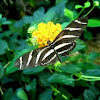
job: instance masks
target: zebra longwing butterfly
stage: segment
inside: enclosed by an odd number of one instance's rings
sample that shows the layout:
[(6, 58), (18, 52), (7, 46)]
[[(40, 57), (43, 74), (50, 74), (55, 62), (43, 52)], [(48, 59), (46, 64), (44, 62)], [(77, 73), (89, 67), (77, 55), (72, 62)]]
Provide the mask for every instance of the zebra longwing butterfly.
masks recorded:
[(76, 44), (75, 40), (81, 35), (84, 29), (87, 25), (88, 19), (85, 17), (81, 17), (73, 21), (66, 27), (62, 30), (54, 40), (52, 43), (50, 41), (46, 42), (48, 43), (48, 46), (42, 47), (31, 51), (23, 55), (19, 58), (16, 60), (15, 65), (16, 67), (20, 67), (20, 69), (24, 69), (38, 66), (44, 66), (50, 64), (54, 64), (57, 60), (61, 61), (60, 57), (59, 56), (59, 55), (63, 56), (67, 56), (69, 53), (69, 51), (72, 51), (76, 45)]

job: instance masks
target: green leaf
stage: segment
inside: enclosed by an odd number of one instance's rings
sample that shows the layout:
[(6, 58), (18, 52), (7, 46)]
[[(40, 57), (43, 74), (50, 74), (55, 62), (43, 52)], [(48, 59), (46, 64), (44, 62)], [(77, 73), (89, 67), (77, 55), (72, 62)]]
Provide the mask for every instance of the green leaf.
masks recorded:
[(74, 79), (64, 74), (56, 74), (56, 73), (52, 75), (48, 80), (49, 81), (52, 83), (57, 83), (62, 84), (69, 85), (73, 86), (74, 84)]
[(21, 80), (28, 83), (30, 82), (30, 78), (32, 78), (28, 75), (21, 74)]
[(14, 27), (19, 28), (23, 27), (25, 25), (24, 20), (21, 19), (21, 20), (15, 22)]
[(90, 40), (92, 40), (93, 36), (92, 38), (92, 33), (88, 31), (87, 31), (83, 34), (85, 38), (85, 39)]
[(0, 24), (1, 24), (6, 21), (8, 20), (6, 19), (8, 18), (4, 17), (0, 20)]
[(9, 26), (11, 32), (15, 34), (17, 33), (15, 32), (22, 33), (23, 29), (22, 27), (19, 26), (21, 25), (17, 26), (16, 25), (17, 21), (13, 26), (13, 24)]
[(23, 19), (24, 24), (31, 24), (33, 21), (33, 17), (31, 16), (24, 16)]
[(91, 89), (96, 96), (98, 96), (100, 93), (99, 89), (93, 86), (88, 87)]
[(65, 10), (64, 15), (70, 19), (71, 20), (73, 20), (73, 12), (70, 10), (66, 8), (65, 8), (64, 12)]
[(2, 38), (5, 37), (9, 37), (12, 33), (12, 31), (11, 31), (7, 30), (9, 31), (5, 31), (1, 34), (3, 34)]
[(25, 92), (22, 88), (18, 88), (20, 89), (17, 89), (17, 93), (16, 93), (18, 97), (22, 100), (28, 100), (27, 94)]
[(76, 82), (76, 86), (81, 87), (89, 87), (90, 83), (89, 85), (88, 81), (81, 80)]
[[(52, 21), (54, 22), (55, 21), (56, 23), (57, 19), (62, 19), (64, 14), (65, 2), (62, 2), (57, 5), (49, 9), (45, 15), (44, 15), (43, 19), (45, 22)], [(51, 15), (51, 13), (52, 13), (52, 14)]]
[(66, 22), (61, 25), (62, 27), (63, 30), (67, 25), (69, 25), (70, 22)]
[(93, 60), (92, 61), (96, 59), (98, 57), (98, 53), (94, 52), (91, 52), (89, 55), (89, 60)]
[(3, 100), (11, 100), (12, 95), (13, 97), (13, 93), (14, 93), (12, 88), (9, 88), (9, 89), (5, 91), (3, 96)]
[(0, 79), (4, 76), (5, 70), (2, 64), (0, 62)]
[[(47, 11), (43, 18), (43, 22), (44, 20), (46, 22), (51, 21), (55, 18), (56, 14), (55, 10), (52, 9), (52, 8), (48, 10), (48, 13)], [(51, 13), (52, 11), (52, 15)]]
[(41, 72), (40, 74), (38, 74), (40, 82), (45, 86), (50, 86), (51, 85), (49, 81), (47, 80), (51, 75), (51, 73), (47, 71), (45, 71)]
[(84, 92), (84, 100), (96, 100), (96, 98), (93, 92), (94, 91), (89, 90), (91, 89), (86, 89)]
[(85, 42), (81, 41), (83, 40), (77, 39), (76, 44), (77, 42), (77, 44), (74, 50), (72, 51), (74, 52), (84, 49), (85, 49), (86, 45)]
[(35, 100), (36, 92), (36, 83), (37, 85), (36, 79), (33, 79), (27, 86), (26, 84), (26, 89), (29, 94), (30, 98), (33, 100)]
[(35, 6), (35, 0), (29, 0), (29, 4), (33, 9)]
[(56, 5), (62, 2), (68, 3), (67, 2), (69, 1), (67, 0), (56, 0)]
[(78, 68), (76, 65), (68, 64), (70, 65), (66, 65), (62, 67), (61, 68), (62, 71), (68, 73), (73, 74), (78, 72), (82, 69)]
[(36, 83), (37, 85), (36, 80), (37, 79), (34, 79), (31, 81), (32, 82), (27, 85), (26, 86), (26, 90), (29, 91), (34, 91), (36, 88)]
[[(68, 89), (65, 88), (66, 87), (60, 86), (59, 88), (56, 89), (61, 92), (60, 93), (57, 93), (56, 90), (54, 94), (56, 96), (54, 100), (71, 100), (67, 98), (70, 98), (71, 95), (70, 95), (70, 93), (68, 93), (68, 91), (67, 91)], [(60, 94), (61, 93), (61, 94)], [(56, 94), (56, 95), (55, 94)]]
[(5, 84), (10, 83), (16, 81), (14, 79), (7, 77), (3, 77), (2, 81), (4, 85)]
[(40, 22), (41, 22), (43, 17), (44, 17), (45, 9), (42, 7), (41, 7), (33, 13), (33, 21)]
[(2, 18), (2, 14), (0, 14), (0, 20)]
[(0, 55), (3, 55), (6, 51), (6, 50), (8, 47), (8, 45), (6, 41), (4, 40), (0, 40), (0, 48), (1, 46), (0, 51)]
[(90, 69), (86, 71), (85, 72), (84, 74), (88, 76), (96, 76), (100, 77), (100, 69)]
[(51, 89), (47, 89), (39, 95), (39, 99), (37, 100), (51, 100), (52, 98), (52, 90)]
[(100, 20), (96, 19), (89, 19), (88, 21), (88, 25), (86, 26), (91, 27), (100, 27)]
[(84, 3), (84, 7), (87, 8), (91, 6), (91, 3), (87, 1), (87, 2)]
[(100, 100), (100, 96), (99, 95), (98, 100)]
[(6, 71), (5, 75), (6, 74), (7, 75), (14, 72), (18, 70), (19, 69), (15, 67), (14, 64), (17, 59), (22, 55), (32, 50), (28, 49), (24, 49), (26, 50), (23, 50), (16, 55), (11, 62), (9, 66), (7, 66)]
[(5, 21), (1, 24), (5, 25), (9, 25), (13, 23), (12, 22), (7, 20), (8, 21)]
[(23, 74), (29, 74), (27, 75), (36, 74), (43, 71), (45, 68), (46, 67), (37, 66), (39, 67), (31, 68), (23, 70)]
[(79, 9), (84, 7), (81, 5), (75, 5), (75, 9)]

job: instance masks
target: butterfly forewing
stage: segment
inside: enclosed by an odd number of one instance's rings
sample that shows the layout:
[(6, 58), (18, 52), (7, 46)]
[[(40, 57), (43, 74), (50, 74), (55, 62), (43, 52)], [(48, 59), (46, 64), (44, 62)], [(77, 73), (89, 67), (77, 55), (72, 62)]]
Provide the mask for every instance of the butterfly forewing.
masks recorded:
[(62, 56), (70, 55), (69, 54), (69, 52), (73, 50), (75, 48), (76, 44), (76, 42), (73, 42), (69, 44), (64, 46), (61, 48), (57, 49), (58, 54)]
[[(75, 40), (81, 35), (84, 29), (87, 25), (88, 19), (86, 17), (82, 17), (80, 18), (79, 18), (71, 22), (68, 26), (63, 29), (65, 30), (62, 30), (54, 40), (52, 43), (47, 46), (33, 50), (23, 55), (18, 59), (17, 60), (15, 63), (16, 68), (17, 67), (20, 67), (20, 69), (30, 68), (31, 67), (35, 67), (40, 65), (43, 66), (51, 64), (53, 64), (58, 60), (60, 59), (58, 55), (58, 54), (62, 56), (65, 56), (69, 54), (69, 51), (72, 51), (76, 45), (76, 44)], [(53, 47), (53, 48), (51, 47), (52, 45)]]
[(56, 58), (53, 48), (52, 50), (48, 47), (50, 46), (46, 46), (46, 47), (35, 49), (37, 50), (33, 50), (23, 55), (18, 59), (16, 60), (15, 65), (16, 67), (20, 67), (20, 69), (32, 68), (33, 67), (40, 66), (44, 66), (50, 64), (54, 64), (57, 60), (57, 56)]
[(57, 60), (57, 55), (55, 54), (54, 49), (49, 50), (48, 53), (47, 51), (43, 57), (43, 59), (41, 61), (41, 65), (43, 65), (54, 64), (58, 59)]
[[(53, 42), (53, 44), (55, 47), (55, 48), (59, 47), (61, 48), (58, 49), (57, 50), (58, 54), (63, 55), (61, 56), (65, 56), (69, 54), (69, 51), (71, 51), (75, 48), (76, 44), (75, 41), (82, 33), (84, 29), (87, 25), (87, 18), (85, 17), (80, 17), (82, 18), (78, 18), (78, 19), (71, 22), (68, 26), (64, 28), (65, 29), (61, 31), (58, 35)], [(66, 45), (62, 45), (60, 44), (64, 44)], [(60, 46), (60, 45), (62, 46), (60, 47)]]
[[(73, 21), (67, 26), (64, 28), (65, 29), (61, 31), (55, 39), (54, 42), (59, 40), (60, 39), (64, 39), (62, 38), (66, 39), (66, 43), (68, 38), (70, 39), (73, 38), (72, 41), (73, 41), (81, 35), (84, 29), (87, 25), (88, 21), (87, 17), (81, 17)], [(68, 42), (69, 42), (69, 41), (68, 40)]]
[(42, 47), (44, 48), (39, 48), (35, 50), (33, 50), (23, 55), (18, 59), (16, 60), (15, 65), (16, 67), (20, 67), (20, 69), (24, 69), (28, 68), (35, 67), (38, 65), (40, 65), (40, 60), (42, 59), (41, 54), (44, 53), (45, 50), (49, 48), (47, 47)]

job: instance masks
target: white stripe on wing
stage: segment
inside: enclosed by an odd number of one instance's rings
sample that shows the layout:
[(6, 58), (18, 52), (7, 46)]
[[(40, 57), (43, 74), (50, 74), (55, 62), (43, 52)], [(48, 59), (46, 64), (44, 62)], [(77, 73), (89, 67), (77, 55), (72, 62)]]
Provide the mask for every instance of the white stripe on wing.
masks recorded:
[(52, 49), (48, 51), (44, 56), (42, 60), (42, 61), (46, 58), (55, 51)]
[(58, 55), (55, 54), (51, 59), (44, 63), (41, 63), (41, 65), (45, 65), (49, 63), (54, 59), (56, 59), (54, 58)]
[(87, 24), (87, 23), (79, 21), (80, 20), (76, 20), (73, 22), (76, 22), (80, 24)]
[[(51, 54), (55, 51), (52, 49), (48, 51), (44, 56), (42, 60), (42, 61), (48, 57), (49, 55), (50, 57), (50, 53)], [(61, 44), (55, 47), (54, 49), (56, 50), (65, 46), (70, 44), (72, 43), (65, 43)]]
[(69, 48), (65, 50), (58, 52), (58, 54), (62, 54), (69, 51), (74, 47), (74, 42), (73, 45)]
[(46, 47), (44, 48), (37, 54), (35, 66), (36, 67), (40, 57), (43, 52), (48, 48), (50, 47)]
[(60, 44), (54, 48), (56, 50), (61, 48), (67, 45), (71, 44), (71, 42), (69, 43), (64, 43)]
[(20, 69), (22, 69), (22, 56), (19, 58), (20, 62)]
[(83, 29), (81, 28), (65, 28), (64, 30), (74, 31)]
[(80, 36), (70, 35), (66, 35), (62, 36), (56, 40), (55, 41), (53, 44), (61, 40), (61, 39), (65, 39), (70, 38), (78, 37)]
[(29, 54), (28, 60), (26, 66), (28, 66), (32, 58), (33, 49)]

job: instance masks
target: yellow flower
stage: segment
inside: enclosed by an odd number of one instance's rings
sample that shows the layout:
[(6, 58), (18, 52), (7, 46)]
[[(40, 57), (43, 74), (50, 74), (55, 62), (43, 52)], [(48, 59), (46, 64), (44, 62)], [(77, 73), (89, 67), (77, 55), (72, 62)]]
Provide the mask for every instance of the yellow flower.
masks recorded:
[(48, 41), (53, 42), (53, 41), (56, 37), (61, 31), (62, 30), (61, 25), (57, 23), (56, 25), (52, 22), (48, 22), (47, 24), (45, 23), (39, 23), (38, 26), (37, 30), (33, 31), (32, 36), (33, 37), (37, 37), (37, 43), (39, 46), (40, 47), (47, 46), (48, 44), (47, 43)]

